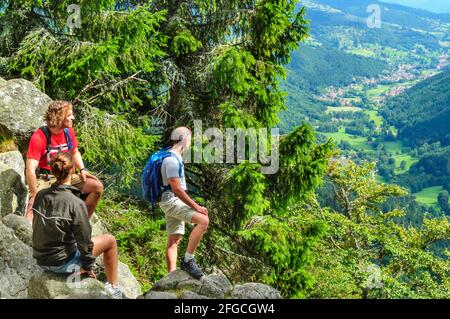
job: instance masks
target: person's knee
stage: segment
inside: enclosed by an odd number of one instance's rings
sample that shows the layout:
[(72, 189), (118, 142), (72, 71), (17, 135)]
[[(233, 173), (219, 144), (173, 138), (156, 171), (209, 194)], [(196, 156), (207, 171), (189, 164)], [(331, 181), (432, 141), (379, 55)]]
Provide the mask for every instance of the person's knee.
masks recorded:
[(177, 246), (180, 242), (182, 238), (182, 236), (178, 234), (174, 235), (170, 235), (168, 238), (168, 246), (175, 246), (173, 245)]
[(209, 223), (209, 217), (204, 215), (203, 216), (200, 221), (198, 225), (205, 231), (208, 229)]
[(103, 182), (97, 181), (96, 182), (96, 186), (95, 184), (94, 192), (100, 195), (103, 194), (104, 188), (103, 184), (101, 183)]
[(114, 236), (109, 234), (108, 234), (106, 235), (105, 236), (105, 240), (107, 241), (108, 245), (108, 247), (113, 248), (117, 247), (117, 242)]

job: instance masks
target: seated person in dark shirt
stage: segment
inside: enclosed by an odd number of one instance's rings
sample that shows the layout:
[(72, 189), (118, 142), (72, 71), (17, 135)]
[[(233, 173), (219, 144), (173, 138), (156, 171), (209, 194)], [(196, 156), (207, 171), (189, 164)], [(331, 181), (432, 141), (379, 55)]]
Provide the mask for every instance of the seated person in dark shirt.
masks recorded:
[(91, 226), (89, 222), (86, 204), (79, 197), (82, 191), (71, 185), (71, 174), (74, 170), (74, 162), (71, 154), (66, 152), (60, 152), (52, 158), (50, 165), (52, 174), (56, 177), (56, 182), (49, 188), (38, 191), (33, 206), (33, 256), (42, 269), (57, 273), (67, 273), (76, 272), (80, 275), (86, 275), (97, 278), (92, 269), (97, 256), (103, 254), (107, 282), (104, 288), (116, 299), (122, 299), (121, 288), (117, 286), (118, 256), (116, 240), (113, 235), (103, 235), (91, 238)]

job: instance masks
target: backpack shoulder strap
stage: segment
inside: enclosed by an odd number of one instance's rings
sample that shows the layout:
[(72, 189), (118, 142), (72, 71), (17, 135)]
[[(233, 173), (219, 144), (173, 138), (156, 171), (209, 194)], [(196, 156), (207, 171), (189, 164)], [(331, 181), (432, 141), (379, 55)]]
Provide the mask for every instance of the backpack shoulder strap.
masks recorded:
[(184, 177), (183, 176), (183, 167), (182, 163), (178, 157), (179, 156), (177, 156), (171, 152), (170, 154), (171, 154), (170, 156), (175, 158), (178, 161), (179, 165), (179, 169), (178, 173), (180, 178)]
[(41, 130), (44, 134), (46, 138), (46, 142), (47, 146), (51, 146), (51, 134), (49, 129), (48, 126), (44, 126), (40, 128)]
[(50, 158), (51, 140), (51, 133), (48, 127), (49, 126), (44, 126), (40, 128), (41, 130), (44, 134), (46, 138), (46, 152), (44, 153), (42, 157), (46, 156), (47, 158), (47, 163), (50, 163)]
[(69, 131), (69, 129), (68, 128), (64, 128), (64, 132), (67, 144), (69, 151), (72, 151), (73, 150), (73, 146)]

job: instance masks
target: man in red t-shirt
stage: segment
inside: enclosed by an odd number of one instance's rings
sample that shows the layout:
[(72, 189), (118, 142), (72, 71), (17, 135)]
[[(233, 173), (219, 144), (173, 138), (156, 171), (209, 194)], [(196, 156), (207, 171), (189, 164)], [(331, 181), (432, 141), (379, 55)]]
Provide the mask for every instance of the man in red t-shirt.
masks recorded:
[[(31, 221), (33, 217), (32, 206), (37, 192), (50, 186), (56, 179), (51, 175), (49, 161), (52, 157), (60, 151), (67, 152), (71, 151), (75, 164), (75, 168), (79, 170), (79, 174), (73, 174), (71, 184), (79, 189), (85, 194), (87, 194), (85, 201), (88, 211), (88, 217), (90, 218), (94, 212), (103, 192), (103, 186), (98, 178), (86, 171), (81, 155), (78, 149), (78, 141), (72, 126), (74, 118), (72, 103), (64, 101), (54, 101), (49, 106), (45, 116), (45, 120), (47, 124), (47, 131), (50, 137), (51, 147), (47, 148), (47, 137), (43, 129), (36, 130), (31, 137), (27, 153), (26, 171), (26, 175), (30, 193), (29, 202), (26, 213), (26, 217)], [(68, 132), (69, 137), (65, 137)]]

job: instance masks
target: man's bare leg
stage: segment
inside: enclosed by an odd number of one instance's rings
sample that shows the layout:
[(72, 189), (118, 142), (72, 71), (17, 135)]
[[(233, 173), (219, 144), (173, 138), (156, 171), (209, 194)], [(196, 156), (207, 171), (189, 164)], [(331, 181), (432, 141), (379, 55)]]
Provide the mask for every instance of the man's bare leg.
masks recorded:
[(176, 235), (169, 235), (167, 242), (165, 257), (166, 257), (166, 261), (168, 270), (169, 273), (174, 271), (176, 268), (177, 255), (178, 245), (181, 240), (182, 236), (178, 234), (174, 234)]
[(207, 229), (209, 224), (209, 220), (208, 216), (198, 213), (197, 213), (193, 215), (191, 223), (196, 225), (194, 229), (192, 231), (190, 235), (188, 244), (187, 249), (187, 253), (194, 255), (195, 251), (199, 244), (203, 236)]

